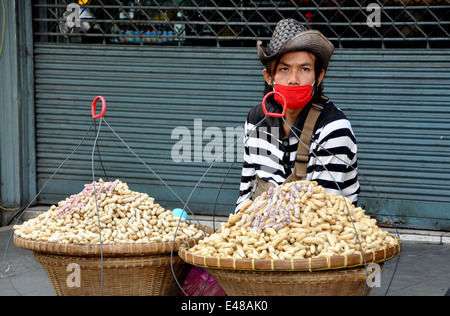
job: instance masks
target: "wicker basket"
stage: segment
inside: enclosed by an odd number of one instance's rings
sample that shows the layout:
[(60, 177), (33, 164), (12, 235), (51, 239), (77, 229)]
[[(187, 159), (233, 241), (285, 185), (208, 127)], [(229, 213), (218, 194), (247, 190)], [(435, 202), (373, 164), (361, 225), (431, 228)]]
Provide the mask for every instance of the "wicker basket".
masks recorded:
[(366, 270), (364, 268), (360, 269), (334, 270), (309, 272), (269, 271), (248, 271), (234, 270), (208, 269), (208, 271), (218, 282), (227, 294), (231, 296), (353, 296), (368, 295), (370, 292), (370, 287), (365, 287), (366, 275)]
[[(108, 245), (61, 244), (33, 241), (14, 236), (14, 242), (19, 247), (32, 250), (37, 261), (42, 264), (54, 288), (56, 295), (63, 296), (173, 296), (178, 294), (190, 268), (189, 264), (180, 259), (177, 253), (181, 243), (188, 247), (193, 246), (197, 240), (179, 241), (175, 242), (138, 244)], [(78, 269), (80, 282), (79, 286), (73, 285), (71, 281)], [(212, 229), (208, 227), (203, 227), (206, 234), (212, 233)]]
[[(86, 257), (74, 257), (34, 252), (35, 258), (44, 268), (52, 284), (57, 296), (97, 296), (101, 295), (108, 296), (176, 296), (180, 291), (171, 270), (172, 265), (177, 280), (182, 285), (189, 271), (190, 266), (183, 263), (178, 256), (173, 256), (172, 263), (170, 254), (138, 257), (103, 258), (103, 293), (102, 289), (102, 263), (100, 258)], [(80, 286), (70, 284), (71, 275), (76, 272), (71, 268), (75, 264), (79, 268)]]
[(278, 260), (262, 260), (206, 257), (190, 253), (188, 245), (182, 245), (179, 250), (180, 257), (188, 263), (207, 268), (209, 273), (214, 277), (228, 295), (233, 296), (326, 296), (357, 296), (370, 294), (370, 288), (366, 286), (367, 275), (365, 265), (372, 263), (380, 264), (395, 257), (400, 253), (402, 246), (400, 240), (396, 246), (375, 252), (365, 253), (364, 257), (360, 254), (344, 256), (322, 257), (306, 259)]

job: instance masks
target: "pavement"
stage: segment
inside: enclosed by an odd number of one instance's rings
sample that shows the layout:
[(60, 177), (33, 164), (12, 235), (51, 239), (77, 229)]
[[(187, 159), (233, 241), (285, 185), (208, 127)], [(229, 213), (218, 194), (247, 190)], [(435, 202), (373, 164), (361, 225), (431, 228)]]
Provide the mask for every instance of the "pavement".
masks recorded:
[[(385, 263), (378, 278), (372, 280), (375, 286), (371, 287), (370, 296), (450, 296), (450, 233), (446, 232), (399, 231), (403, 244), (403, 250), (399, 256)], [(8, 247), (8, 241), (12, 233), (12, 226), (0, 227), (0, 296), (55, 296), (52, 286), (43, 268), (34, 258), (32, 251), (19, 248), (11, 241)], [(5, 261), (5, 249), (7, 251)]]

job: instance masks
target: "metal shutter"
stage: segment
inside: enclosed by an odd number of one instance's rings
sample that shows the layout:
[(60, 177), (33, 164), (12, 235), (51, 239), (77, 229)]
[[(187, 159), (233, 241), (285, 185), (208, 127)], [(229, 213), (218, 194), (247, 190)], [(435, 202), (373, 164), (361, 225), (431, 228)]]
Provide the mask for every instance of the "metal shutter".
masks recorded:
[(400, 226), (427, 228), (450, 228), (450, 106), (450, 62), (448, 50), (338, 50), (334, 56), (327, 77), (326, 92), (348, 116), (352, 123), (358, 142), (358, 162), (362, 185), (361, 202), (371, 212), (377, 215), (379, 221), (390, 224), (394, 221)]
[[(92, 122), (90, 111), (92, 100), (98, 95), (103, 95), (107, 102), (106, 120), (121, 138), (185, 201), (211, 164), (201, 158), (204, 150), (212, 140), (203, 135), (208, 130), (226, 133), (227, 129), (242, 129), (248, 111), (262, 95), (261, 73), (254, 55), (234, 49), (182, 48), (168, 47), (164, 48), (76, 45), (37, 44), (35, 48), (35, 66), (38, 188), (41, 188), (57, 167), (76, 147)], [(140, 162), (127, 150), (106, 125), (102, 125), (99, 142), (101, 157), (109, 180), (117, 178), (128, 183), (133, 190), (148, 193), (163, 205), (170, 207), (183, 207), (182, 203)], [(212, 214), (217, 195), (220, 191), (219, 203), (215, 212), (225, 214), (233, 210), (238, 196), (241, 162), (231, 163), (229, 158), (215, 164), (200, 183), (188, 206), (193, 211)], [(81, 191), (84, 183), (92, 182), (91, 153), (94, 137), (93, 131), (76, 153), (48, 184), (40, 196), (42, 203), (54, 202)], [(191, 134), (191, 162), (175, 163), (171, 157), (171, 150), (180, 139), (171, 139), (172, 131), (177, 128), (187, 129)], [(105, 178), (97, 159), (96, 178)], [(219, 188), (230, 166), (232, 169), (221, 191)], [(240, 140), (234, 148), (235, 158), (242, 144)], [(194, 146), (194, 138), (203, 140), (202, 146)], [(225, 150), (225, 142), (221, 151)]]
[[(35, 44), (35, 75), (38, 190), (40, 189), (58, 166), (75, 149), (91, 123), (90, 106), (96, 95), (103, 95), (107, 101), (106, 120), (139, 156), (185, 201), (211, 164), (203, 159), (195, 161), (214, 139), (206, 137), (205, 131), (220, 132), (225, 136), (227, 130), (242, 127), (249, 109), (261, 100), (263, 87), (261, 68), (254, 49), (240, 48), (153, 47), (94, 45)], [(391, 223), (389, 212), (401, 227), (449, 229), (450, 147), (449, 142), (450, 94), (449, 50), (336, 50), (325, 83), (325, 92), (347, 115), (352, 123), (359, 147), (359, 168), (362, 186), (361, 203), (382, 222)], [(102, 160), (109, 180), (118, 178), (129, 183), (133, 190), (147, 193), (169, 208), (182, 206), (175, 196), (120, 143), (107, 126), (103, 124), (99, 142)], [(222, 162), (215, 164), (200, 183), (190, 201), (189, 208), (197, 213), (212, 214), (218, 192), (220, 193), (215, 214), (228, 214), (233, 210), (239, 188), (241, 161), (233, 163), (224, 158)], [(85, 143), (48, 184), (40, 197), (42, 203), (53, 203), (82, 190), (84, 184), (92, 181), (91, 154), (94, 133), (91, 132)], [(172, 160), (170, 152), (179, 139), (171, 139), (171, 133), (178, 126), (191, 133), (191, 162), (177, 163)], [(104, 177), (97, 158), (96, 178)], [(202, 140), (202, 146), (194, 146), (194, 137)], [(234, 156), (241, 145), (240, 141), (234, 148)]]

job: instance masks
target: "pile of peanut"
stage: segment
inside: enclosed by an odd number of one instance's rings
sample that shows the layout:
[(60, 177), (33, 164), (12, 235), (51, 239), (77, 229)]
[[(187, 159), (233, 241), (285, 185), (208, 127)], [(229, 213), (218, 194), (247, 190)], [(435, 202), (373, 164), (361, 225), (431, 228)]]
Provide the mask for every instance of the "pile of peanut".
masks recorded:
[(100, 219), (101, 242), (105, 244), (168, 242), (175, 240), (184, 240), (204, 236), (203, 231), (185, 222), (183, 218), (175, 218), (170, 210), (165, 209), (146, 194), (131, 191), (126, 183), (117, 180), (113, 182), (105, 182), (101, 179), (97, 182), (85, 185), (85, 189), (77, 195), (73, 195), (53, 206), (46, 212), (34, 218), (14, 227), (16, 236), (31, 240), (69, 244), (100, 244), (99, 223), (99, 213)]
[[(220, 229), (215, 233), (199, 241), (200, 242), (189, 250), (197, 255), (219, 257), (229, 257), (241, 259), (300, 259), (324, 256), (349, 255), (355, 253), (361, 253), (361, 245), (364, 252), (370, 252), (397, 245), (398, 239), (381, 230), (376, 224), (376, 220), (367, 216), (362, 208), (357, 208), (346, 198), (332, 194), (326, 193), (324, 189), (315, 182), (297, 181), (271, 189), (255, 199), (246, 203), (237, 214), (230, 215), (227, 223), (222, 223)], [(355, 235), (355, 228), (359, 238)]]

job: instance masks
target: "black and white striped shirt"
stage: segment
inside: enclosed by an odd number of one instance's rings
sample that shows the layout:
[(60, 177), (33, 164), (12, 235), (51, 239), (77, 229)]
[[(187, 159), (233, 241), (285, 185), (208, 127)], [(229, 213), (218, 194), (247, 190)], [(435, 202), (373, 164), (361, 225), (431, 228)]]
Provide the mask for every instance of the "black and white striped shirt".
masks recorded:
[[(313, 102), (317, 102), (316, 98), (305, 107), (293, 125), (298, 129), (292, 128), (290, 134), (286, 137), (282, 124), (282, 118), (266, 117), (261, 105), (255, 107), (249, 112), (245, 126), (244, 155), (240, 187), (240, 195), (237, 202), (236, 211), (239, 211), (242, 204), (251, 199), (251, 192), (255, 175), (276, 185), (281, 185), (288, 176), (292, 173), (299, 143), (299, 138), (308, 112)], [(360, 188), (357, 175), (357, 143), (351, 125), (344, 113), (328, 100), (321, 103), (324, 107), (316, 123), (311, 143), (307, 168), (307, 176), (306, 180), (318, 182), (327, 192), (345, 196), (356, 205)], [(274, 100), (267, 102), (267, 108), (269, 112), (280, 113), (281, 109)], [(256, 129), (255, 126), (260, 123)]]

